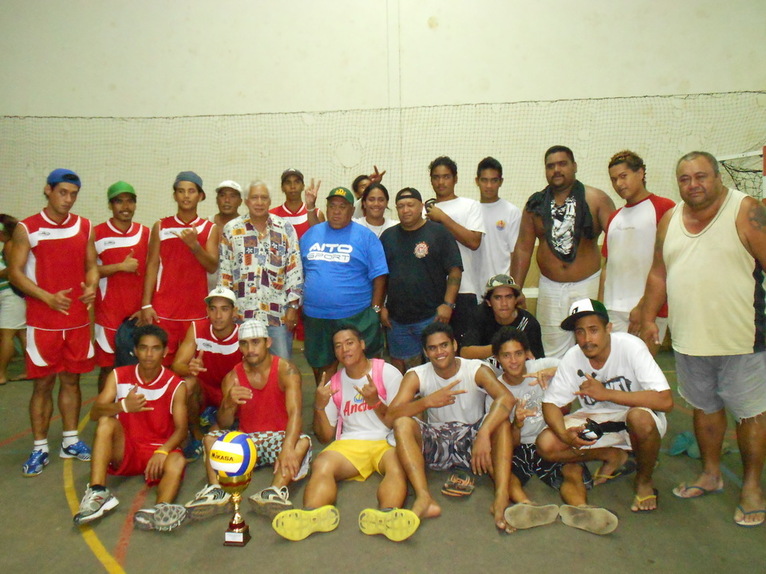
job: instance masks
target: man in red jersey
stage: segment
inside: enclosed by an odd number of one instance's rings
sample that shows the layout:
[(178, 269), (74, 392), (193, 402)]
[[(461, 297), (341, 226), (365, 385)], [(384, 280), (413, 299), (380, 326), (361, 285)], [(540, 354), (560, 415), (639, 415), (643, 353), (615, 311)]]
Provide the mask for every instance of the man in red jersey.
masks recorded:
[(91, 411), (91, 420), (97, 421), (90, 481), (74, 519), (75, 525), (83, 525), (99, 518), (119, 504), (118, 499), (105, 487), (107, 473), (122, 476), (143, 475), (148, 485), (158, 484), (155, 507), (138, 510), (134, 516), (134, 526), (144, 530), (172, 531), (186, 519), (185, 507), (173, 503), (184, 475), (185, 461), (178, 447), (186, 434), (186, 390), (184, 382), (161, 364), (167, 348), (167, 334), (154, 324), (137, 328), (135, 335), (135, 354), (139, 361), (137, 365), (118, 367), (110, 373)]
[(218, 250), (219, 230), (213, 223), (198, 216), (196, 207), (205, 197), (201, 179), (195, 172), (185, 171), (179, 173), (175, 180), (173, 196), (178, 206), (177, 215), (160, 219), (153, 227), (150, 239), (142, 303), (141, 324), (157, 323), (168, 332), (168, 351), (163, 363), (166, 367), (172, 365), (178, 346), (193, 320), (205, 319), (204, 299), (208, 291), (207, 273), (215, 273), (218, 268)]
[(107, 197), (112, 214), (112, 218), (94, 227), (99, 278), (98, 289), (95, 302), (95, 336), (96, 362), (100, 369), (98, 384), (99, 392), (103, 389), (104, 381), (115, 364), (115, 339), (117, 330), (123, 321), (140, 313), (150, 229), (133, 221), (136, 205), (136, 192), (132, 185), (120, 180), (108, 188)]
[(64, 429), (60, 457), (90, 461), (91, 451), (78, 437), (77, 428), (81, 404), (80, 375), (93, 369), (93, 348), (90, 341), (90, 320), (88, 310), (94, 301), (98, 276), (93, 231), (89, 221), (70, 212), (77, 198), (81, 185), (80, 177), (71, 170), (57, 169), (49, 174), (44, 191), (48, 203), (41, 212), (22, 221), (15, 229), (8, 273), (12, 283), (27, 295), (27, 375), (35, 381), (30, 404), (30, 416), (34, 442), (33, 450), (21, 471), (28, 477), (37, 476), (50, 461), (47, 437), (53, 409), (53, 391), (57, 374), (60, 382), (58, 401)]
[[(239, 328), (239, 347), (244, 359), (225, 378), (222, 385), (223, 399), (216, 418), (221, 429), (230, 429), (236, 419), (240, 422), (237, 430), (248, 434), (255, 444), (258, 453), (257, 468), (274, 464), (272, 485), (248, 498), (257, 513), (274, 517), (278, 512), (292, 507), (287, 486), (292, 482), (306, 477), (311, 459), (311, 441), (309, 436), (301, 433), (302, 423), (301, 410), (302, 406), (301, 375), (293, 363), (269, 352), (270, 341), (266, 324), (255, 320), (247, 320)], [(208, 455), (206, 461), (208, 483), (186, 506), (192, 519), (201, 519), (227, 510), (230, 496), (220, 488), (216, 472), (211, 468)], [(228, 430), (211, 431), (204, 439), (205, 449), (208, 454), (216, 439), (225, 434)]]
[(299, 238), (313, 225), (325, 221), (325, 217), (321, 210), (316, 207), (316, 200), (321, 181), (320, 179), (315, 186), (313, 178), (307, 192), (305, 204), (302, 197), (305, 186), (303, 173), (294, 168), (289, 168), (282, 173), (281, 180), (281, 187), (286, 199), (283, 204), (270, 210), (270, 212), (285, 219), (293, 225)]
[(235, 322), (235, 306), (236, 296), (231, 290), (223, 287), (217, 287), (210, 292), (205, 300), (207, 307), (207, 318), (193, 322), (180, 346), (171, 368), (178, 375), (185, 379), (187, 386), (189, 418), (192, 436), (184, 451), (188, 462), (195, 461), (204, 452), (202, 443), (203, 433), (202, 427), (209, 427), (214, 423), (217, 410), (221, 406), (222, 396), (221, 386), (224, 378), (241, 360), (238, 342), (238, 326)]

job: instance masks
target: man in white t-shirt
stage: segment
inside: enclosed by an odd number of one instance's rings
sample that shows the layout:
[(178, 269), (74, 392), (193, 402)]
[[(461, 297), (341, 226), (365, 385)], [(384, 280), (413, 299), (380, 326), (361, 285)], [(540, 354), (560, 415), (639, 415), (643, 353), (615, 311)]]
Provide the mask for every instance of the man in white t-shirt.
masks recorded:
[(480, 257), (479, 251), (485, 232), (484, 221), (479, 203), (472, 199), (456, 196), (455, 189), (458, 180), (456, 163), (448, 157), (442, 156), (433, 160), (429, 166), (431, 183), (436, 196), (435, 203), (426, 202), (427, 217), (432, 221), (440, 223), (446, 227), (457, 241), (463, 265), (463, 275), (453, 314), (450, 323), (454, 329), (456, 340), (460, 343), (471, 322), (474, 310), (483, 293), (483, 286), (487, 278), (481, 278), (476, 275), (476, 260)]
[(365, 481), (374, 471), (384, 476), (378, 489), (379, 509), (365, 509), (359, 516), (360, 530), (366, 534), (382, 534), (395, 542), (411, 537), (421, 523), (415, 512), (402, 508), (407, 494), (406, 476), (393, 447), (385, 440), (390, 431), (384, 422), (388, 408), (387, 404), (398, 392), (402, 377), (398, 369), (380, 359), (367, 359), (364, 353), (365, 343), (361, 333), (354, 325), (340, 325), (333, 335), (333, 346), (336, 358), (342, 367), (326, 384), (324, 377), (316, 392), (313, 428), (317, 438), (323, 443), (336, 439), (319, 454), (312, 466), (312, 473), (304, 494), (304, 509), (291, 509), (278, 514), (273, 521), (274, 530), (286, 539), (298, 541), (316, 532), (328, 532), (335, 529), (339, 522), (339, 511), (334, 505), (337, 495), (337, 480)]
[(499, 190), (503, 183), (503, 168), (499, 161), (492, 157), (487, 157), (479, 162), (475, 181), (480, 193), (480, 206), (485, 228), (485, 234), (475, 260), (475, 272), (479, 282), (483, 284), (490, 278), (499, 274), (510, 275), (511, 258), (519, 233), (522, 214), (518, 207), (506, 200), (499, 197)]
[[(495, 496), (491, 509), (497, 529), (509, 532), (503, 516), (508, 500), (511, 451), (510, 414), (514, 401), (513, 397), (496, 378), (491, 368), (480, 360), (458, 358), (455, 338), (450, 325), (436, 322), (427, 326), (422, 332), (422, 342), (425, 354), (430, 362), (410, 369), (404, 376), (399, 392), (390, 404), (388, 419), (393, 421), (398, 456), (416, 493), (412, 509), (421, 519), (439, 517), (441, 509), (429, 492), (425, 469), (446, 470), (457, 468), (469, 469), (477, 475), (490, 474), (495, 484)], [(453, 496), (469, 494), (470, 490), (458, 494), (449, 491), (448, 485), (459, 483), (451, 478), (442, 492)], [(493, 399), (489, 411), (484, 407), (487, 394)], [(426, 423), (414, 417), (426, 411)]]
[[(657, 491), (653, 486), (652, 476), (661, 442), (667, 426), (665, 414), (673, 408), (672, 394), (665, 376), (641, 339), (626, 333), (613, 333), (606, 308), (598, 300), (582, 299), (573, 303), (568, 316), (561, 324), (562, 329), (574, 332), (576, 343), (564, 356), (544, 396), (543, 412), (548, 428), (539, 435), (536, 446), (545, 460), (564, 464), (564, 484), (569, 496), (569, 504), (561, 507), (560, 513), (565, 524), (600, 534), (594, 523), (601, 519), (586, 503), (586, 494), (579, 463), (600, 460), (603, 464), (594, 475), (594, 484), (598, 485), (635, 471), (634, 497), (631, 509), (635, 513), (657, 510)], [(575, 397), (580, 399), (581, 409), (564, 417), (561, 408), (572, 402)], [(592, 421), (604, 426), (603, 433), (587, 434)], [(635, 463), (627, 454), (631, 449), (635, 454)]]

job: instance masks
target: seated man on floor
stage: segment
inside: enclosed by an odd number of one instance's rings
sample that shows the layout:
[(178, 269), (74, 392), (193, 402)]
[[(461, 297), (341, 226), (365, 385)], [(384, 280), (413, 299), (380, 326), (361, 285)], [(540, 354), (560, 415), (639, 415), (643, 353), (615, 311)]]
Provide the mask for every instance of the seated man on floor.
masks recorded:
[[(565, 524), (600, 534), (598, 526), (603, 520), (587, 504), (580, 463), (590, 461), (602, 461), (602, 466), (594, 475), (594, 484), (599, 485), (636, 470), (632, 511), (643, 512), (657, 510), (657, 491), (653, 486), (652, 478), (662, 438), (667, 427), (665, 415), (674, 405), (669, 383), (642, 340), (628, 333), (612, 333), (607, 311), (601, 302), (591, 299), (581, 299), (572, 304), (569, 315), (561, 324), (562, 329), (574, 332), (576, 344), (566, 352), (544, 396), (543, 412), (548, 428), (539, 435), (536, 446), (545, 460), (564, 464), (564, 483), (560, 489), (568, 504), (561, 507), (560, 514)], [(560, 409), (578, 397), (582, 408), (565, 417)], [(592, 421), (603, 426), (599, 429), (592, 429)], [(635, 453), (635, 462), (628, 457), (631, 450)]]
[[(558, 368), (559, 360), (555, 358), (534, 359), (526, 335), (513, 327), (504, 327), (493, 336), (492, 344), (493, 354), (502, 369), (501, 381), (517, 400), (511, 419), (512, 438), (514, 444), (509, 494), (512, 504), (504, 513), (507, 525), (516, 529), (525, 529), (552, 523), (558, 518), (559, 509), (557, 504), (539, 505), (532, 503), (523, 488), (531, 477), (535, 476), (552, 488), (559, 490), (563, 482), (562, 464), (545, 461), (538, 452), (534, 442), (546, 426), (542, 412), (542, 402), (544, 390)], [(582, 464), (586, 485), (589, 489), (593, 485), (587, 466)]]
[[(457, 343), (450, 325), (436, 322), (427, 326), (422, 332), (422, 344), (429, 363), (412, 368), (405, 374), (399, 391), (389, 406), (387, 417), (392, 422), (395, 433), (397, 454), (415, 491), (413, 510), (421, 519), (440, 516), (441, 509), (429, 492), (425, 469), (448, 470), (455, 468), (471, 469), (477, 475), (490, 474), (495, 482), (495, 498), (491, 509), (497, 529), (508, 531), (503, 512), (508, 504), (509, 478), (511, 467), (511, 438), (509, 418), (514, 402), (513, 397), (498, 380), (490, 367), (479, 360), (457, 358)], [(485, 412), (485, 395), (492, 397), (491, 407)], [(414, 417), (426, 411), (426, 423)]]
[(242, 359), (238, 343), (238, 326), (235, 322), (236, 310), (236, 296), (233, 291), (224, 287), (215, 287), (204, 300), (207, 306), (207, 318), (194, 321), (190, 326), (177, 352), (171, 368), (179, 376), (184, 378), (187, 384), (188, 404), (191, 437), (184, 449), (184, 454), (188, 462), (196, 461), (204, 452), (202, 441), (203, 435), (216, 421), (216, 414), (222, 400), (221, 386), (224, 378)]
[(337, 497), (337, 482), (341, 480), (365, 481), (374, 471), (384, 476), (378, 489), (379, 510), (370, 508), (362, 511), (359, 517), (359, 527), (364, 534), (382, 534), (394, 541), (401, 541), (411, 536), (418, 528), (420, 520), (414, 512), (402, 508), (407, 494), (406, 476), (393, 447), (388, 444), (386, 437), (390, 430), (384, 422), (388, 403), (398, 392), (402, 377), (399, 370), (380, 359), (367, 359), (364, 353), (365, 343), (361, 333), (354, 325), (340, 325), (333, 336), (334, 353), (342, 368), (325, 384), (324, 377), (316, 392), (313, 429), (322, 444), (336, 438), (317, 458), (312, 466), (312, 474), (304, 494), (304, 510), (287, 510), (277, 515), (273, 522), (274, 531), (290, 540), (301, 540), (315, 532), (327, 532), (335, 529), (339, 522), (339, 511), (334, 505)]
[(209, 456), (213, 443), (230, 429), (234, 429), (235, 419), (239, 422), (238, 430), (249, 435), (257, 448), (257, 468), (274, 464), (273, 478), (270, 486), (251, 496), (249, 500), (257, 513), (272, 517), (279, 512), (292, 507), (287, 486), (307, 475), (311, 458), (311, 441), (309, 435), (301, 434), (302, 412), (301, 374), (293, 362), (269, 353), (271, 343), (265, 323), (249, 319), (239, 326), (239, 346), (243, 359), (223, 380), (222, 388), (223, 398), (217, 416), (219, 430), (212, 431), (204, 437), (206, 468), (208, 484), (195, 495), (195, 499), (185, 505), (191, 518), (197, 520), (228, 510), (231, 495), (220, 488), (217, 474), (210, 465)]
[(533, 358), (541, 358), (545, 356), (542, 342), (540, 325), (535, 317), (525, 309), (516, 306), (521, 290), (512, 277), (504, 274), (492, 276), (487, 282), (483, 300), (476, 309), (473, 320), (464, 338), (459, 356), (466, 358), (488, 360), (493, 364), (492, 338), (503, 327), (512, 327), (524, 333), (530, 345)]
[(156, 325), (145, 325), (135, 330), (135, 354), (139, 364), (115, 368), (107, 377), (103, 388), (91, 410), (91, 420), (97, 421), (92, 460), (90, 481), (74, 519), (75, 525), (83, 525), (99, 518), (119, 504), (118, 499), (105, 487), (107, 473), (122, 476), (144, 475), (147, 484), (158, 484), (156, 503), (154, 507), (137, 511), (134, 516), (134, 524), (138, 529), (170, 531), (182, 524), (186, 517), (185, 507), (173, 503), (184, 475), (185, 461), (179, 447), (187, 433), (186, 388), (184, 382), (161, 364), (167, 352), (167, 334)]

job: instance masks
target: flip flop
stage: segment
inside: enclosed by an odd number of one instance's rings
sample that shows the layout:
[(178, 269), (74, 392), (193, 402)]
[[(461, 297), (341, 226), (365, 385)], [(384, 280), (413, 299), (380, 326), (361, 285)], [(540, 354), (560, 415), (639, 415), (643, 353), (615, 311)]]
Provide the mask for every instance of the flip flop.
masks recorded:
[[(737, 519), (735, 511), (735, 515), (734, 522), (738, 525), (744, 527), (756, 527), (762, 525), (766, 520), (766, 508), (762, 509), (758, 509), (750, 511), (745, 511), (740, 504), (737, 507), (737, 512), (743, 514), (741, 518)], [(755, 514), (762, 514), (761, 520), (754, 522), (747, 522), (743, 519), (746, 517)]]
[[(636, 494), (634, 497), (633, 503), (631, 507), (631, 511), (636, 513), (647, 512), (652, 512), (658, 510), (659, 506), (658, 507), (659, 492), (655, 487), (653, 490), (653, 494), (641, 497)], [(650, 509), (646, 509), (640, 508), (640, 504), (651, 499), (655, 499), (657, 502), (657, 507)]]
[[(706, 489), (697, 485), (689, 485), (685, 482), (676, 487), (672, 491), (673, 495), (679, 498), (686, 499), (690, 499), (723, 492), (723, 481), (721, 480), (718, 487), (714, 489)], [(689, 491), (693, 491), (691, 495)]]
[(462, 471), (457, 471), (452, 473), (442, 488), (441, 493), (447, 496), (458, 497), (469, 496), (475, 488), (474, 477), (466, 472)]
[(617, 528), (619, 521), (616, 515), (604, 508), (589, 506), (574, 506), (565, 504), (560, 507), (559, 511), (562, 521), (565, 525), (599, 535), (605, 535), (612, 532)]
[(505, 521), (510, 526), (516, 529), (527, 529), (550, 524), (556, 521), (559, 515), (559, 510), (558, 506), (554, 504), (544, 505), (536, 505), (528, 503), (517, 503), (505, 509), (504, 514)]
[(637, 469), (637, 464), (635, 460), (630, 458), (612, 474), (602, 474), (600, 470), (593, 474), (594, 486), (597, 486), (594, 481), (601, 480), (605, 480), (597, 485), (605, 484), (617, 479), (634, 473)]

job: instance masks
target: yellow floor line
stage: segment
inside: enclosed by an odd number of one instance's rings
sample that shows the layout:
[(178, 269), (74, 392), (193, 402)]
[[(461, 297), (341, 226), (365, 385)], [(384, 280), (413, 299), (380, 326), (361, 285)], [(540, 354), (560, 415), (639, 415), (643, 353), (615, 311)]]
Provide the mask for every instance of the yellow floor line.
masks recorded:
[[(110, 552), (109, 553), (96, 534), (90, 526), (86, 525), (80, 527), (80, 531), (84, 540), (95, 556), (103, 565), (109, 574), (125, 574), (125, 571)], [(66, 498), (72, 515), (76, 514), (79, 509), (79, 501), (74, 484), (73, 471), (73, 459), (65, 459), (63, 466), (64, 489)], [(88, 415), (81, 420), (78, 431), (82, 432), (89, 419)]]

